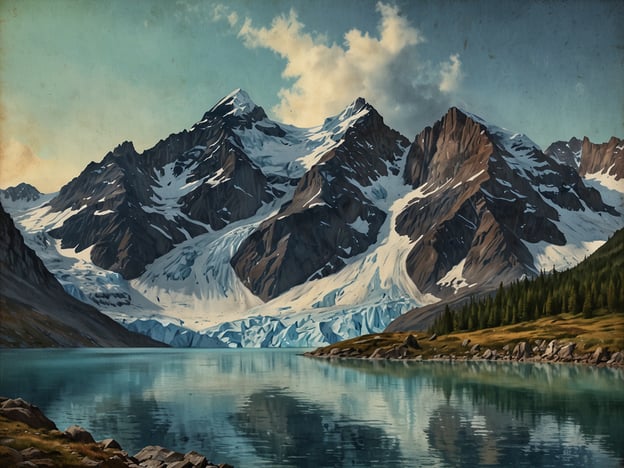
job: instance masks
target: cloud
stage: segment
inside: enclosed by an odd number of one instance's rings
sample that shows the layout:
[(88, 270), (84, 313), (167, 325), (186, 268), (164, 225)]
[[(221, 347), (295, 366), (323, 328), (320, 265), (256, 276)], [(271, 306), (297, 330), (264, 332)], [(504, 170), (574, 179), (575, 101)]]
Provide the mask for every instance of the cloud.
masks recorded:
[(214, 6), (212, 13), (213, 21), (219, 21), (225, 19), (229, 23), (230, 27), (234, 27), (238, 22), (238, 18), (239, 20), (238, 14), (234, 11), (230, 10), (230, 8), (222, 4), (218, 4)]
[[(391, 125), (410, 137), (444, 113), (451, 104), (452, 93), (458, 88), (462, 75), (460, 58), (456, 53), (440, 64), (432, 64), (419, 58), (418, 48), (426, 41), (421, 32), (411, 24), (396, 6), (378, 3), (376, 9), (380, 17), (376, 36), (353, 28), (345, 33), (343, 44), (329, 43), (325, 36), (308, 34), (294, 10), (274, 18), (269, 27), (255, 27), (251, 19), (246, 18), (237, 33), (247, 48), (265, 48), (273, 51), (286, 61), (281, 75), (290, 83), (279, 91), (279, 103), (271, 110), (282, 120), (300, 126), (318, 125), (326, 117), (339, 112), (358, 96), (364, 97), (375, 106)], [(229, 10), (216, 9), (221, 19), (226, 18)]]
[(36, 155), (30, 147), (13, 138), (0, 142), (0, 187), (5, 188), (24, 182), (30, 183), (42, 192), (47, 193), (55, 191), (62, 185), (69, 181), (76, 173), (76, 167), (68, 165), (66, 161), (62, 162), (42, 159)]

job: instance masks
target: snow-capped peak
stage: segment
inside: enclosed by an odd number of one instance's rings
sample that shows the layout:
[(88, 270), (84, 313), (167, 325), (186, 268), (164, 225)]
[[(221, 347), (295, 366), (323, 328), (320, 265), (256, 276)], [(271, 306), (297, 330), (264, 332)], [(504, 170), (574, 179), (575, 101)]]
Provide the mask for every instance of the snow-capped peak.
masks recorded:
[(247, 92), (239, 88), (237, 88), (225, 97), (214, 106), (210, 111), (215, 111), (220, 108), (227, 107), (231, 109), (224, 115), (242, 116), (250, 112), (257, 107)]
[(485, 127), (488, 134), (492, 136), (508, 150), (512, 154), (517, 153), (517, 149), (521, 147), (524, 149), (536, 149), (540, 151), (542, 150), (537, 144), (524, 134), (511, 131), (505, 128), (494, 125), (477, 115), (460, 108), (457, 110), (462, 113), (475, 122)]

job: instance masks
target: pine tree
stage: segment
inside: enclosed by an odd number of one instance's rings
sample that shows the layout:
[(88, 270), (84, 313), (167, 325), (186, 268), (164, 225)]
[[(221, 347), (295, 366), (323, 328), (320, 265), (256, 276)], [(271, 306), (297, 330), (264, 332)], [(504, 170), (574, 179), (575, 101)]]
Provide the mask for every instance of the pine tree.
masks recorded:
[(617, 296), (614, 279), (612, 278), (608, 285), (607, 296), (607, 305), (609, 312), (615, 312), (617, 308)]
[(585, 318), (589, 318), (593, 317), (593, 305), (591, 297), (591, 293), (589, 290), (585, 295), (585, 299), (584, 299), (582, 311)]

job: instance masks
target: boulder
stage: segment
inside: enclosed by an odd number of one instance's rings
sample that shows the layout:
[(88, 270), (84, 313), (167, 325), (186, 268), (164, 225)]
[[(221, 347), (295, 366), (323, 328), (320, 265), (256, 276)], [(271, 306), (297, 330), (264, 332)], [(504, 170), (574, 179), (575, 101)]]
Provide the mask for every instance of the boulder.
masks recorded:
[(487, 349), (483, 352), (482, 358), (487, 360), (491, 360), (496, 358), (496, 352), (495, 350)]
[(81, 465), (87, 467), (99, 467), (101, 463), (98, 461), (97, 461), (85, 456), (81, 461)]
[(14, 466), (23, 461), (23, 457), (20, 452), (12, 448), (4, 446), (0, 446), (0, 466)]
[(58, 466), (56, 462), (51, 459), (47, 458), (43, 458), (39, 459), (35, 459), (27, 461), (33, 464), (39, 468), (54, 468)]
[(566, 345), (562, 347), (561, 348), (558, 352), (557, 355), (560, 359), (561, 360), (566, 361), (570, 361), (574, 359), (574, 357), (575, 343), (570, 342)]
[(470, 352), (473, 353), (477, 353), (480, 349), (480, 345), (478, 344), (474, 344), (471, 348)]
[(525, 359), (532, 356), (532, 354), (527, 342), (522, 341), (522, 342), (517, 343), (512, 352), (512, 359), (518, 360)]
[(421, 349), (421, 347), (418, 342), (415, 336), (410, 334), (405, 339), (403, 343), (406, 346), (410, 348), (417, 349)]
[(184, 460), (190, 462), (193, 467), (205, 468), (209, 463), (206, 457), (194, 451), (190, 451), (184, 455)]
[(462, 347), (466, 347), (470, 344), (471, 340), (467, 338), (462, 341)]
[(606, 351), (602, 347), (598, 347), (594, 352), (589, 359), (589, 362), (593, 364), (597, 364), (605, 360), (606, 360)]
[(183, 460), (169, 464), (167, 464), (167, 468), (194, 468), (195, 466), (190, 461), (184, 460)]
[(551, 340), (546, 347), (543, 357), (549, 359), (547, 358), (552, 358), (556, 356), (558, 352), (561, 347), (558, 342), (557, 340)]
[(32, 405), (20, 398), (14, 399), (6, 398), (2, 398), (0, 405), (0, 415), (8, 419), (24, 423), (33, 428), (38, 429), (46, 429), (51, 430), (57, 428), (53, 421), (47, 418), (37, 406)]
[(608, 364), (620, 364), (624, 362), (624, 354), (620, 351), (616, 352), (614, 352), (611, 356), (608, 362)]
[(167, 464), (184, 460), (184, 455), (160, 446), (146, 446), (133, 457), (142, 465), (149, 461), (155, 461), (167, 463)]
[(73, 425), (68, 427), (64, 433), (66, 437), (75, 442), (86, 443), (95, 443), (95, 441), (91, 434), (85, 429), (77, 425)]
[(104, 449), (116, 449), (121, 450), (122, 448), (118, 442), (115, 439), (109, 438), (101, 441), (100, 444)]
[(28, 448), (21, 450), (20, 453), (24, 460), (28, 460), (40, 458), (43, 458), (45, 454), (40, 450), (34, 447), (28, 447)]
[(435, 341), (437, 339), (437, 335), (435, 332), (429, 339), (429, 341)]

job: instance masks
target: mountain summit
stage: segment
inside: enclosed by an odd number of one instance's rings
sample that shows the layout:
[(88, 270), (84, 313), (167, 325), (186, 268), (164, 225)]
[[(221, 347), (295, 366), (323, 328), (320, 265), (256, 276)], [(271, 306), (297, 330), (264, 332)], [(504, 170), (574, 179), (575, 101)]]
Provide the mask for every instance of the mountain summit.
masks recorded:
[(503, 282), (578, 263), (624, 224), (624, 188), (621, 184), (621, 139), (598, 146), (584, 140), (556, 143), (544, 152), (529, 137), (500, 128), (465, 110), (452, 108), (436, 122), (419, 132), (412, 142), (388, 126), (375, 108), (360, 97), (315, 128), (299, 128), (272, 120), (243, 90), (235, 90), (211, 107), (191, 129), (172, 134), (139, 154), (130, 142), (123, 142), (100, 161), (91, 163), (45, 205), (22, 210), (17, 218), (29, 243), (71, 293), (135, 329), (178, 345), (259, 346), (313, 346), (383, 329), (393, 319), (411, 308), (493, 289)]

